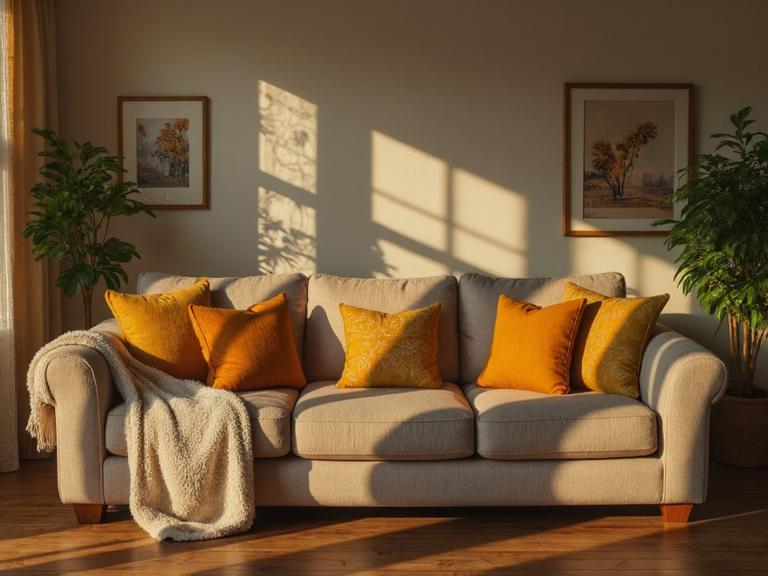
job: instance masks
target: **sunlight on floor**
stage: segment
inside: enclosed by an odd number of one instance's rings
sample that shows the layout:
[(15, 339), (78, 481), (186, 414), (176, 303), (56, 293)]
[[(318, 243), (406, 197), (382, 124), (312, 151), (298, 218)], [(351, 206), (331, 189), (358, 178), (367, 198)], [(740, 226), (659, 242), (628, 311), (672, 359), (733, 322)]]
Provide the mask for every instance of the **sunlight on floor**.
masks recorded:
[[(714, 573), (721, 567), (748, 568), (761, 561), (767, 513), (765, 472), (713, 465), (711, 482), (713, 497), (699, 508), (698, 520), (686, 525), (664, 526), (655, 507), (569, 507), (407, 510), (347, 509), (259, 509), (252, 529), (246, 533), (211, 541), (183, 543), (153, 541), (131, 520), (127, 508), (111, 509), (103, 525), (78, 526), (70, 506), (61, 504), (56, 495), (55, 462), (27, 462), (21, 472), (0, 476), (0, 492), (6, 496), (0, 504), (0, 573), (56, 574), (61, 573), (127, 573), (216, 575), (223, 573), (327, 574), (420, 573), (504, 574), (514, 570), (539, 574), (635, 571), (651, 574), (678, 568), (693, 574), (703, 567)], [(722, 550), (740, 550), (736, 557), (722, 558)], [(737, 495), (731, 488), (735, 485), (742, 487)]]
[[(297, 525), (294, 530), (284, 525), (272, 530), (266, 525), (258, 525), (248, 533), (213, 541), (186, 543), (158, 543), (145, 536), (131, 520), (125, 520), (96, 527), (83, 527), (0, 543), (0, 570), (26, 569), (51, 571), (72, 570), (81, 573), (106, 569), (154, 571), (165, 574), (195, 573), (213, 574), (225, 570), (251, 571), (272, 566), (284, 571), (330, 571), (387, 570), (418, 571), (432, 569), (475, 570), (484, 563), (489, 570), (502, 565), (509, 567), (564, 557), (585, 556), (575, 562), (587, 568), (596, 561), (588, 558), (590, 550), (669, 531), (653, 523), (638, 530), (631, 517), (602, 518), (571, 523), (548, 529), (535, 523), (528, 528), (503, 529), (504, 524), (493, 517), (479, 521), (489, 529), (466, 534), (459, 543), (454, 539), (456, 530), (462, 531), (467, 520), (460, 517), (372, 517), (322, 522), (317, 526)], [(23, 549), (25, 553), (9, 554), (11, 544)], [(591, 538), (579, 538), (583, 530), (590, 530)], [(562, 545), (554, 548), (543, 543), (560, 541)], [(129, 538), (118, 538), (116, 532), (131, 534)], [(600, 535), (598, 544), (593, 540), (596, 534)], [(631, 530), (624, 532), (622, 526)]]
[[(7, 571), (22, 568), (46, 568), (51, 565), (60, 563), (61, 567), (70, 562), (77, 564), (81, 558), (84, 564), (105, 555), (123, 554), (129, 556), (132, 550), (142, 548), (153, 541), (143, 533), (134, 537), (127, 538), (114, 536), (111, 529), (104, 530), (105, 535), (95, 538), (92, 527), (77, 526), (71, 529), (9, 540), (0, 540), (0, 570)], [(123, 522), (135, 526), (133, 520)], [(79, 572), (87, 570), (84, 566)]]

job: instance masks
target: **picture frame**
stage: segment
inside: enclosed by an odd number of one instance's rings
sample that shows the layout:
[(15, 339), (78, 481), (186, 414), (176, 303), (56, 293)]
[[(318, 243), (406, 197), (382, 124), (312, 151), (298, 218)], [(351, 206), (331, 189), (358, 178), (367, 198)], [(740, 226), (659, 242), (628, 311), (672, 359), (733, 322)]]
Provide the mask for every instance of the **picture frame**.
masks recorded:
[(564, 166), (562, 231), (564, 236), (584, 237), (637, 236), (662, 236), (668, 234), (669, 226), (652, 226), (655, 221), (679, 217), (681, 207), (674, 200), (674, 192), (681, 183), (679, 170), (691, 166), (693, 145), (693, 84), (566, 83), (564, 87)]
[(157, 210), (209, 209), (209, 99), (204, 96), (118, 96), (118, 151), (123, 163), (125, 180), (135, 182), (140, 191), (138, 199)]

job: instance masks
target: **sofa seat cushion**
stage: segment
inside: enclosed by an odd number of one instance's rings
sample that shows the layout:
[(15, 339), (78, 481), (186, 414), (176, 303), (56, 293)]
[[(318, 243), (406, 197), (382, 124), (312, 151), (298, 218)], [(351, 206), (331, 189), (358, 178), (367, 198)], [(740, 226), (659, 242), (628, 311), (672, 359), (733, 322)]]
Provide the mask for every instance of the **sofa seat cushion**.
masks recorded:
[(558, 396), (524, 390), (504, 389), (486, 389), (473, 385), (465, 386), (466, 395), (476, 415), (477, 452), (484, 458), (500, 460), (589, 459), (646, 456), (657, 451), (657, 425), (655, 413), (641, 402), (625, 396), (592, 392), (580, 392)]
[(337, 388), (334, 381), (317, 381), (309, 384), (300, 395), (293, 415), (293, 452), (302, 458), (329, 460), (439, 460), (467, 457), (474, 453), (474, 419), (472, 411), (459, 387), (447, 382), (439, 389), (397, 388)]
[[(291, 414), (298, 396), (298, 390), (282, 388), (238, 393), (249, 413), (252, 434), (253, 454), (255, 458), (272, 458), (284, 456), (290, 452), (290, 430)], [(127, 456), (127, 444), (124, 428), (127, 405), (123, 403), (113, 408), (107, 415), (105, 440), (107, 452), (119, 456)]]

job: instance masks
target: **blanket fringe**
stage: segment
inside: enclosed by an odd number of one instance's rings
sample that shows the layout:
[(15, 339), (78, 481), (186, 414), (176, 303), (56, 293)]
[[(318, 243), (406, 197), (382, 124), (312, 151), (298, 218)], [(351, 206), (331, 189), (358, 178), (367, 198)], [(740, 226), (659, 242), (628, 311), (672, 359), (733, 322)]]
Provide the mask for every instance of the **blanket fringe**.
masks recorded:
[(38, 418), (34, 420), (30, 419), (26, 428), (30, 435), (37, 440), (37, 450), (43, 452), (53, 452), (56, 446), (56, 430), (55, 407), (47, 404), (41, 404), (37, 407), (38, 413)]

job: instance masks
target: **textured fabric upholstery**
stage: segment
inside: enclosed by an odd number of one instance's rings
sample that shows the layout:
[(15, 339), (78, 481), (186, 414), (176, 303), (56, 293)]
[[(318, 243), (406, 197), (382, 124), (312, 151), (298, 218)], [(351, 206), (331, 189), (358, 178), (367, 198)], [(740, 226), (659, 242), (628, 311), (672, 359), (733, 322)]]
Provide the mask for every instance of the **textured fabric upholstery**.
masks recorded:
[[(291, 413), (298, 397), (298, 390), (281, 388), (243, 392), (237, 394), (244, 402), (250, 417), (254, 458), (271, 458), (283, 456), (290, 453)], [(120, 404), (112, 409), (107, 416), (106, 425), (106, 448), (112, 455), (127, 456), (127, 447), (124, 426), (126, 404)]]
[(108, 366), (104, 358), (93, 349), (79, 346), (68, 346), (55, 353), (48, 363), (46, 370), (47, 385), (56, 402), (56, 419), (58, 486), (61, 501), (65, 503), (104, 503), (102, 473), (102, 462), (107, 454), (105, 443), (105, 424), (108, 411), (119, 396), (113, 384)]
[(708, 473), (709, 441), (709, 422), (710, 406), (725, 392), (726, 370), (724, 364), (711, 352), (694, 342), (672, 331), (665, 331), (653, 336), (647, 345), (640, 372), (640, 385), (641, 399), (659, 415), (659, 452), (664, 468), (663, 491), (662, 502), (667, 503), (702, 503), (706, 497)]
[[(611, 504), (697, 503), (705, 500), (707, 479), (709, 407), (724, 391), (725, 369), (721, 361), (697, 344), (671, 331), (654, 334), (647, 346), (640, 373), (641, 400), (655, 412), (657, 423), (657, 453), (644, 457), (599, 459), (593, 452), (588, 459), (570, 460), (557, 459), (504, 461), (477, 457), (435, 461), (342, 461), (312, 460), (290, 456), (258, 460), (255, 473), (257, 505), (326, 505), (399, 506)], [(105, 442), (106, 413), (119, 400), (103, 357), (89, 349), (74, 346), (63, 350), (47, 364), (48, 385), (57, 403), (56, 412), (59, 493), (64, 503), (128, 504), (128, 459), (107, 453)], [(477, 351), (477, 334), (488, 332), (481, 364), (485, 359), (493, 327), (493, 313), (498, 293), (480, 298), (480, 292), (499, 282), (479, 276), (462, 287), (461, 301), (474, 302), (478, 323), (463, 324), (461, 337), (473, 336), (461, 345)], [(330, 404), (323, 395), (304, 405), (305, 415), (319, 409), (329, 419), (327, 410), (343, 410), (344, 415), (384, 414), (378, 403), (356, 402), (352, 397)], [(545, 305), (559, 300), (563, 294), (543, 281), (505, 281), (518, 288), (517, 297)], [(313, 443), (361, 438), (370, 445), (370, 435), (348, 433), (363, 426), (348, 419), (318, 440), (303, 436)], [(467, 434), (454, 434), (455, 439), (471, 440), (464, 453), (474, 451), (474, 423), (469, 405), (460, 408), (459, 389), (449, 387), (456, 395), (447, 412), (457, 414), (468, 411)], [(384, 393), (388, 390), (338, 390), (328, 382), (315, 385), (339, 393)], [(477, 450), (489, 451), (479, 419)], [(623, 282), (619, 275), (610, 275), (615, 293), (623, 295)], [(444, 405), (434, 399), (420, 404), (430, 412)], [(420, 442), (437, 438), (441, 432), (413, 436)], [(105, 322), (97, 329), (119, 332), (114, 322)], [(610, 294), (611, 287), (592, 284), (591, 289)], [(570, 401), (583, 397), (579, 394), (548, 399)], [(315, 430), (323, 428), (327, 422), (305, 422)], [(397, 422), (381, 422), (384, 437), (388, 437), (386, 426), (397, 426)], [(433, 393), (441, 391), (410, 389), (402, 393)], [(450, 441), (439, 437), (440, 448), (447, 449)], [(274, 454), (288, 452), (287, 441)], [(614, 401), (606, 395), (598, 401)], [(335, 339), (333, 329), (325, 335)], [(580, 285), (590, 286), (582, 277)], [(462, 311), (463, 318), (473, 308)], [(401, 414), (409, 415), (408, 405)], [(472, 398), (472, 386), (466, 388)]]
[[(293, 333), (296, 340), (299, 357), (303, 356), (303, 346), (307, 296), (307, 278), (300, 274), (287, 274), (283, 275), (236, 277), (209, 277), (211, 292), (211, 306), (222, 308), (246, 309), (254, 304), (271, 298), (282, 292), (286, 294), (290, 309)], [(137, 285), (137, 293), (143, 294), (172, 291), (192, 285), (198, 277), (192, 276), (182, 276), (151, 272), (139, 274)]]
[(562, 301), (566, 281), (571, 280), (586, 288), (611, 296), (625, 296), (626, 290), (624, 278), (620, 273), (605, 273), (590, 275), (581, 275), (564, 278), (492, 278), (479, 274), (464, 274), (459, 281), (459, 342), (461, 362), (461, 383), (474, 383), (486, 364), (490, 350), (499, 296), (503, 294), (513, 299), (531, 303), (541, 306), (548, 306)]
[[(423, 462), (327, 461), (290, 457), (256, 461), (254, 478), (256, 506), (404, 506), (408, 507), (581, 505), (656, 504), (660, 503), (663, 472), (659, 458), (653, 457), (604, 460), (554, 460), (509, 462), (470, 458), (458, 460)], [(106, 460), (104, 470), (106, 499), (109, 504), (127, 504), (128, 467), (126, 458), (112, 456)]]
[(344, 278), (315, 273), (309, 280), (305, 348), (305, 373), (308, 380), (337, 380), (343, 372), (345, 357), (343, 322), (339, 308), (340, 303), (388, 313), (423, 307), (439, 301), (441, 306), (438, 328), (438, 358), (441, 377), (446, 381), (455, 382), (458, 377), (457, 292), (457, 283), (454, 277), (446, 276), (406, 279), (366, 279)]
[(582, 392), (559, 396), (523, 390), (481, 388), (475, 385), (467, 385), (464, 390), (476, 415), (476, 441), (478, 454), (486, 458), (504, 460), (549, 459), (593, 459), (644, 456), (654, 453), (657, 447), (656, 416), (644, 403), (624, 396), (588, 392)]
[(474, 453), (474, 425), (472, 412), (461, 390), (454, 384), (447, 383), (440, 389), (398, 388), (336, 388), (334, 381), (311, 382), (303, 391), (296, 405), (293, 420), (293, 449), (295, 454), (305, 458), (336, 460), (435, 460), (467, 457)]

